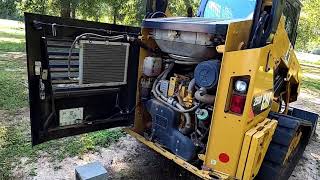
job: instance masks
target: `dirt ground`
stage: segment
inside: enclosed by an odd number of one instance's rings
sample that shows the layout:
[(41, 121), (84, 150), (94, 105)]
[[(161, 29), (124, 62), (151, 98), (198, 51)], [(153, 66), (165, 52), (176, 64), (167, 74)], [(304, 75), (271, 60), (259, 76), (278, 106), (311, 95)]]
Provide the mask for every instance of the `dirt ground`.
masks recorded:
[[(99, 161), (104, 165), (108, 172), (111, 179), (150, 179), (154, 180), (159, 179), (198, 179), (197, 177), (180, 167), (171, 161), (154, 152), (128, 135), (121, 138), (120, 141), (107, 148), (101, 148), (98, 152), (85, 154), (80, 157), (67, 158), (60, 162), (51, 162), (45, 152), (38, 158), (37, 162), (25, 165), (28, 159), (23, 157), (21, 160), (21, 166), (15, 169), (14, 174), (17, 179), (49, 180), (54, 179), (74, 179), (74, 171), (75, 167), (94, 161)], [(300, 180), (304, 179), (311, 180), (320, 180), (320, 137), (320, 125), (318, 124), (317, 134), (313, 137), (304, 154), (289, 180)], [(319, 94), (309, 91), (303, 90), (298, 101), (293, 104), (294, 107), (306, 109), (320, 114), (320, 101)], [(35, 172), (35, 176), (29, 176), (27, 173), (33, 168)], [(28, 115), (28, 111), (24, 111), (25, 115), (19, 116), (24, 118)]]

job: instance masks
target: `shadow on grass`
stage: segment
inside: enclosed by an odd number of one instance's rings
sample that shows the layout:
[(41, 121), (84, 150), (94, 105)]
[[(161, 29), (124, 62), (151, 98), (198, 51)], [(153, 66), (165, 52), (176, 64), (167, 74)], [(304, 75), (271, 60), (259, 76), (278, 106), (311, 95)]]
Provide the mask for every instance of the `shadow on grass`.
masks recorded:
[(23, 41), (19, 42), (2, 41), (0, 41), (0, 42), (0, 51), (5, 52), (25, 52), (25, 43)]
[(307, 89), (318, 91), (320, 92), (320, 80), (313, 79), (305, 77), (303, 77), (302, 87), (306, 88)]
[(24, 31), (17, 31), (15, 30), (7, 32), (8, 31), (0, 30), (0, 37), (8, 38), (12, 38), (20, 40), (24, 40), (25, 38)]

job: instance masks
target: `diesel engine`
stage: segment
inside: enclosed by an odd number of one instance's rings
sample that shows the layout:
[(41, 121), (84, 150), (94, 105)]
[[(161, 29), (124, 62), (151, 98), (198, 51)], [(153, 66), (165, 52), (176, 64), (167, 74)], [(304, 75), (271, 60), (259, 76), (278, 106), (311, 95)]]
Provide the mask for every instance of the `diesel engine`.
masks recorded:
[[(180, 28), (176, 20), (174, 26), (166, 21), (166, 25), (172, 25), (172, 29), (161, 28), (162, 20), (161, 19), (152, 19), (144, 21), (144, 26), (152, 29), (150, 36), (155, 42), (159, 49), (158, 51), (144, 59), (143, 68), (143, 75), (140, 80), (140, 96), (142, 104), (150, 116), (150, 122), (145, 133), (145, 137), (162, 145), (169, 150), (185, 160), (190, 161), (194, 159), (196, 155), (205, 151), (214, 105), (216, 91), (218, 83), (222, 56), (216, 50), (216, 46), (224, 44), (225, 40), (225, 34), (219, 31), (213, 32), (194, 32)], [(205, 22), (200, 26), (206, 27)], [(179, 22), (183, 23), (183, 17)]]

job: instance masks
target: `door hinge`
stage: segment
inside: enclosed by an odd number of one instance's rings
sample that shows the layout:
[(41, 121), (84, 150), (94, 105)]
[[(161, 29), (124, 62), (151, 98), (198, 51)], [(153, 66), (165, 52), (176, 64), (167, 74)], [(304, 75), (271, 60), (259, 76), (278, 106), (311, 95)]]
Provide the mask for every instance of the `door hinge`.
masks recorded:
[(35, 69), (35, 74), (36, 76), (40, 76), (41, 72), (41, 67), (42, 69), (41, 62), (42, 61), (35, 61), (34, 69), (35, 67), (34, 71)]
[(45, 98), (45, 85), (42, 80), (43, 79), (39, 79), (39, 95), (41, 100), (44, 100)]

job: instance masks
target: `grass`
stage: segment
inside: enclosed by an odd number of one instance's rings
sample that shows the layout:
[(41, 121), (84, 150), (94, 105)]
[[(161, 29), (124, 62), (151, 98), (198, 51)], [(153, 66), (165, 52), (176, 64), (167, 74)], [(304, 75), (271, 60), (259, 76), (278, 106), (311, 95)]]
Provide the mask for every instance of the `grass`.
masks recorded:
[(0, 109), (8, 110), (10, 111), (14, 111), (21, 108), (26, 106), (27, 104), (27, 99), (26, 80), (24, 63), (20, 60), (8, 60), (0, 59), (0, 88), (1, 86), (0, 95)]
[(314, 62), (302, 60), (299, 60), (300, 63), (305, 64), (316, 65), (320, 66), (320, 59)]
[[(22, 108), (27, 107), (28, 103), (27, 89), (26, 62), (22, 52), (25, 52), (24, 26), (21, 22), (5, 20), (0, 20), (0, 105), (0, 179), (13, 179), (12, 174), (13, 167), (19, 167), (21, 158), (27, 158), (27, 164), (30, 164), (31, 168), (28, 173), (29, 176), (37, 176), (37, 169), (31, 164), (37, 162), (37, 160), (41, 155), (46, 154), (52, 162), (61, 161), (67, 157), (81, 156), (84, 153), (97, 151), (102, 147), (107, 147), (116, 141), (126, 133), (119, 129), (94, 132), (47, 142), (34, 147), (31, 146), (30, 123), (25, 121), (14, 122), (17, 117), (13, 116)], [(12, 52), (21, 52), (19, 53), (10, 53)]]
[(315, 68), (302, 66), (302, 71), (304, 75), (302, 78), (302, 88), (303, 88), (317, 92), (320, 92), (320, 70), (319, 68)]
[[(82, 135), (66, 138), (58, 140), (50, 141), (34, 147), (31, 146), (30, 137), (26, 134), (26, 130), (31, 130), (27, 123), (21, 123), (24, 125), (16, 126), (0, 126), (0, 179), (8, 179), (12, 178), (11, 173), (12, 169), (20, 164), (20, 159), (23, 157), (27, 157), (28, 159), (27, 163), (32, 163), (36, 162), (38, 157), (39, 157), (45, 153), (50, 157), (50, 161), (61, 161), (67, 157), (72, 157), (83, 154), (89, 152), (98, 151), (102, 147), (106, 147), (115, 142), (124, 135), (123, 131), (119, 129), (111, 130), (106, 130), (97, 132), (89, 133)], [(30, 176), (36, 176), (36, 171), (33, 167), (29, 173)]]
[(0, 19), (0, 52), (24, 52), (25, 50), (25, 42), (24, 31), (24, 27), (23, 23), (16, 21), (4, 20)]
[(320, 80), (316, 80), (311, 78), (303, 77), (302, 88), (308, 89), (310, 90), (319, 91), (320, 93)]
[(21, 41), (22, 42), (16, 42), (8, 41), (0, 40), (0, 53), (3, 52), (20, 52), (25, 51), (25, 42)]

